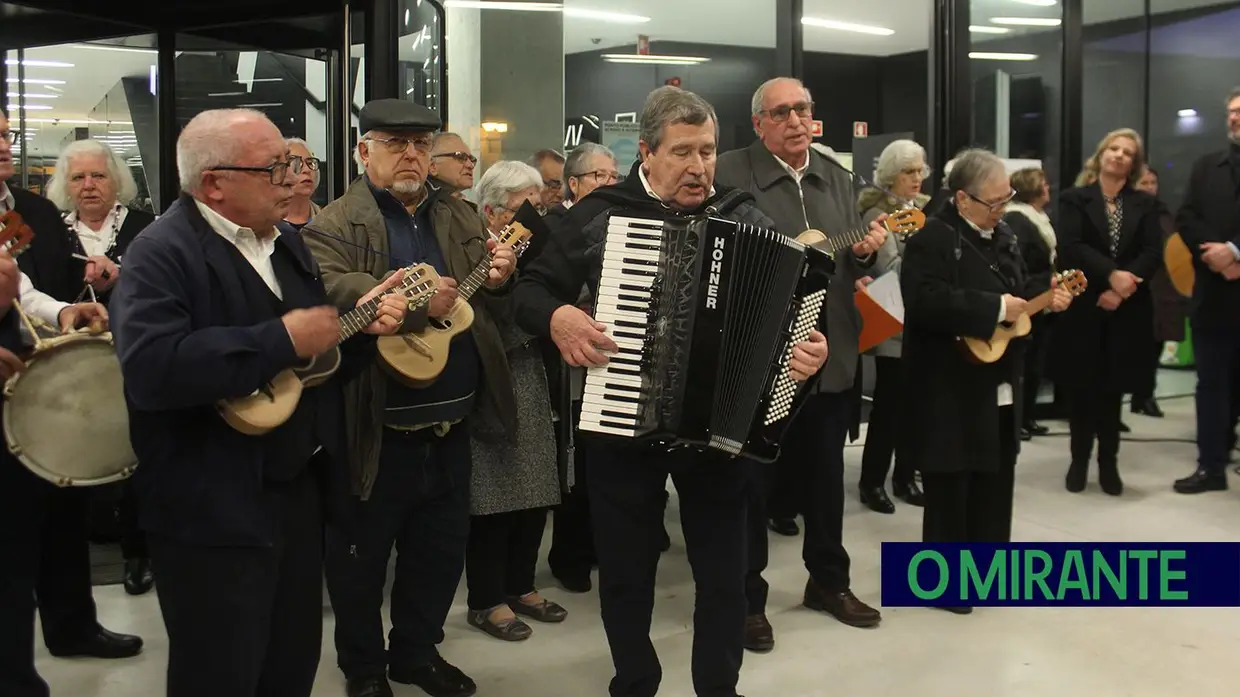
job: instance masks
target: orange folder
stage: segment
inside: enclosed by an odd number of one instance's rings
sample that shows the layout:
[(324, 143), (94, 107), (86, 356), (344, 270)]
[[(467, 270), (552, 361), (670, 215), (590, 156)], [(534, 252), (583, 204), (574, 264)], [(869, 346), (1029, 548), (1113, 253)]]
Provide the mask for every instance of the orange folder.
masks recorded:
[(859, 341), (859, 351), (864, 352), (903, 332), (903, 304), (899, 289), (898, 276), (894, 273), (887, 273), (865, 288), (855, 293), (855, 302), (861, 315), (863, 323)]

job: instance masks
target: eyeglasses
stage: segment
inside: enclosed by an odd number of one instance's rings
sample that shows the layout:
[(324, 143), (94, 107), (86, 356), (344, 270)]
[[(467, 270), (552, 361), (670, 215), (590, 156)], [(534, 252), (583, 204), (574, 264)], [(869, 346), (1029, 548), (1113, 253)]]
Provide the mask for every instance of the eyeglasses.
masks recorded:
[(287, 161), (276, 162), (267, 167), (241, 166), (226, 165), (211, 167), (209, 171), (267, 172), (269, 176), (271, 185), (280, 185), (284, 183), (289, 172), (296, 176), (302, 171), (304, 163), (303, 159), (299, 157), (294, 157)]
[(920, 168), (909, 168), (902, 170), (902, 174), (910, 176), (918, 176), (923, 179), (929, 178), (933, 170), (927, 166), (924, 166)]
[(431, 159), (447, 157), (451, 158), (462, 164), (467, 162), (476, 165), (477, 161), (477, 157), (469, 153), (461, 151), (455, 151), (453, 152), (448, 152), (433, 154)]
[(597, 170), (574, 175), (580, 178), (592, 177), (596, 183), (605, 185), (620, 182), (620, 177), (619, 172), (603, 170)]
[(778, 106), (772, 109), (759, 112), (767, 114), (771, 120), (777, 123), (781, 123), (786, 121), (794, 110), (800, 119), (807, 119), (811, 116), (814, 104), (811, 102), (801, 102), (795, 104)]
[(295, 156), (290, 159), (297, 159), (303, 162), (305, 168), (311, 171), (319, 171), (322, 161), (316, 157), (303, 158), (299, 156)]
[(1000, 200), (989, 202), (982, 199), (969, 192), (965, 192), (968, 197), (979, 204), (986, 207), (989, 211), (993, 212), (998, 210), (1013, 200), (1017, 193), (1015, 190), (1011, 190), (1009, 194)]
[(416, 149), (418, 153), (425, 154), (429, 153), (432, 147), (433, 139), (428, 136), (418, 137), (413, 139), (395, 136), (386, 138), (374, 137), (373, 136), (365, 140), (382, 143), (387, 151), (392, 154), (401, 154), (407, 151), (411, 143)]
[(543, 182), (545, 188), (553, 190), (557, 190), (562, 188), (563, 184), (562, 180), (552, 179), (544, 179)]
[(2, 139), (10, 144), (16, 142), (16, 141), (20, 133), (13, 131), (6, 131), (4, 132), (0, 132), (0, 139)]

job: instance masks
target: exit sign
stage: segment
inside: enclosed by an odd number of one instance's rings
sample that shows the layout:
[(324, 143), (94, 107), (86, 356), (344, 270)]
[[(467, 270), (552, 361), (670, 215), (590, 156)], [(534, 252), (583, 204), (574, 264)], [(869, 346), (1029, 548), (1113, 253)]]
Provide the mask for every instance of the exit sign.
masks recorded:
[(814, 120), (812, 123), (811, 133), (813, 137), (821, 137), (823, 134), (823, 122), (819, 120)]
[(861, 138), (868, 137), (868, 123), (859, 121), (853, 123), (853, 133), (854, 137)]

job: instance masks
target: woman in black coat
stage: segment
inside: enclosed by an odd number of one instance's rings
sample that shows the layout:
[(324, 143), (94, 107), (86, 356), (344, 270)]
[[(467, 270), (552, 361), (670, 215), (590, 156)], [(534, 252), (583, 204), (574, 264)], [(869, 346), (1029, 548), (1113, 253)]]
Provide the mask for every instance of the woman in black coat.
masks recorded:
[(1071, 463), (1064, 482), (1068, 491), (1079, 492), (1085, 488), (1094, 441), (1098, 442), (1099, 483), (1104, 492), (1118, 496), (1124, 488), (1117, 469), (1122, 395), (1152, 389), (1146, 348), (1153, 343), (1153, 303), (1147, 279), (1151, 278), (1161, 260), (1160, 225), (1156, 200), (1134, 188), (1145, 162), (1139, 135), (1127, 128), (1110, 133), (1104, 138), (1078, 178), (1077, 186), (1061, 194), (1058, 227), (1061, 267), (1084, 271), (1089, 288), (1058, 321), (1049, 364), (1052, 379), (1068, 392), (1071, 435)]
[[(1003, 542), (1010, 541), (1015, 462), (1020, 448), (1018, 436), (1023, 341), (1014, 341), (1002, 358), (991, 364), (968, 359), (958, 337), (990, 338), (1001, 321), (1013, 321), (1026, 311), (1026, 300), (1049, 289), (1045, 280), (1031, 279), (1026, 272), (1015, 235), (1000, 221), (1012, 193), (1003, 161), (985, 150), (968, 150), (957, 158), (948, 182), (954, 197), (906, 244), (900, 285), (905, 302), (903, 358), (911, 399), (906, 402), (899, 455), (909, 458), (921, 474), (924, 491), (923, 541), (930, 542)], [(1071, 300), (1065, 291), (1055, 291), (1055, 309), (1063, 309)]]

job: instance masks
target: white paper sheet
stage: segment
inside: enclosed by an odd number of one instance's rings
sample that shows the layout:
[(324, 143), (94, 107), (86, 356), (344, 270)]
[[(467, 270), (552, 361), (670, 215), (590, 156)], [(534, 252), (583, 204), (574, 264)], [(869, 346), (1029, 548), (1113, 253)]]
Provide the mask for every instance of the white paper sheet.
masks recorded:
[(866, 287), (867, 294), (882, 308), (903, 325), (904, 321), (904, 307), (898, 273), (893, 270), (880, 276)]

